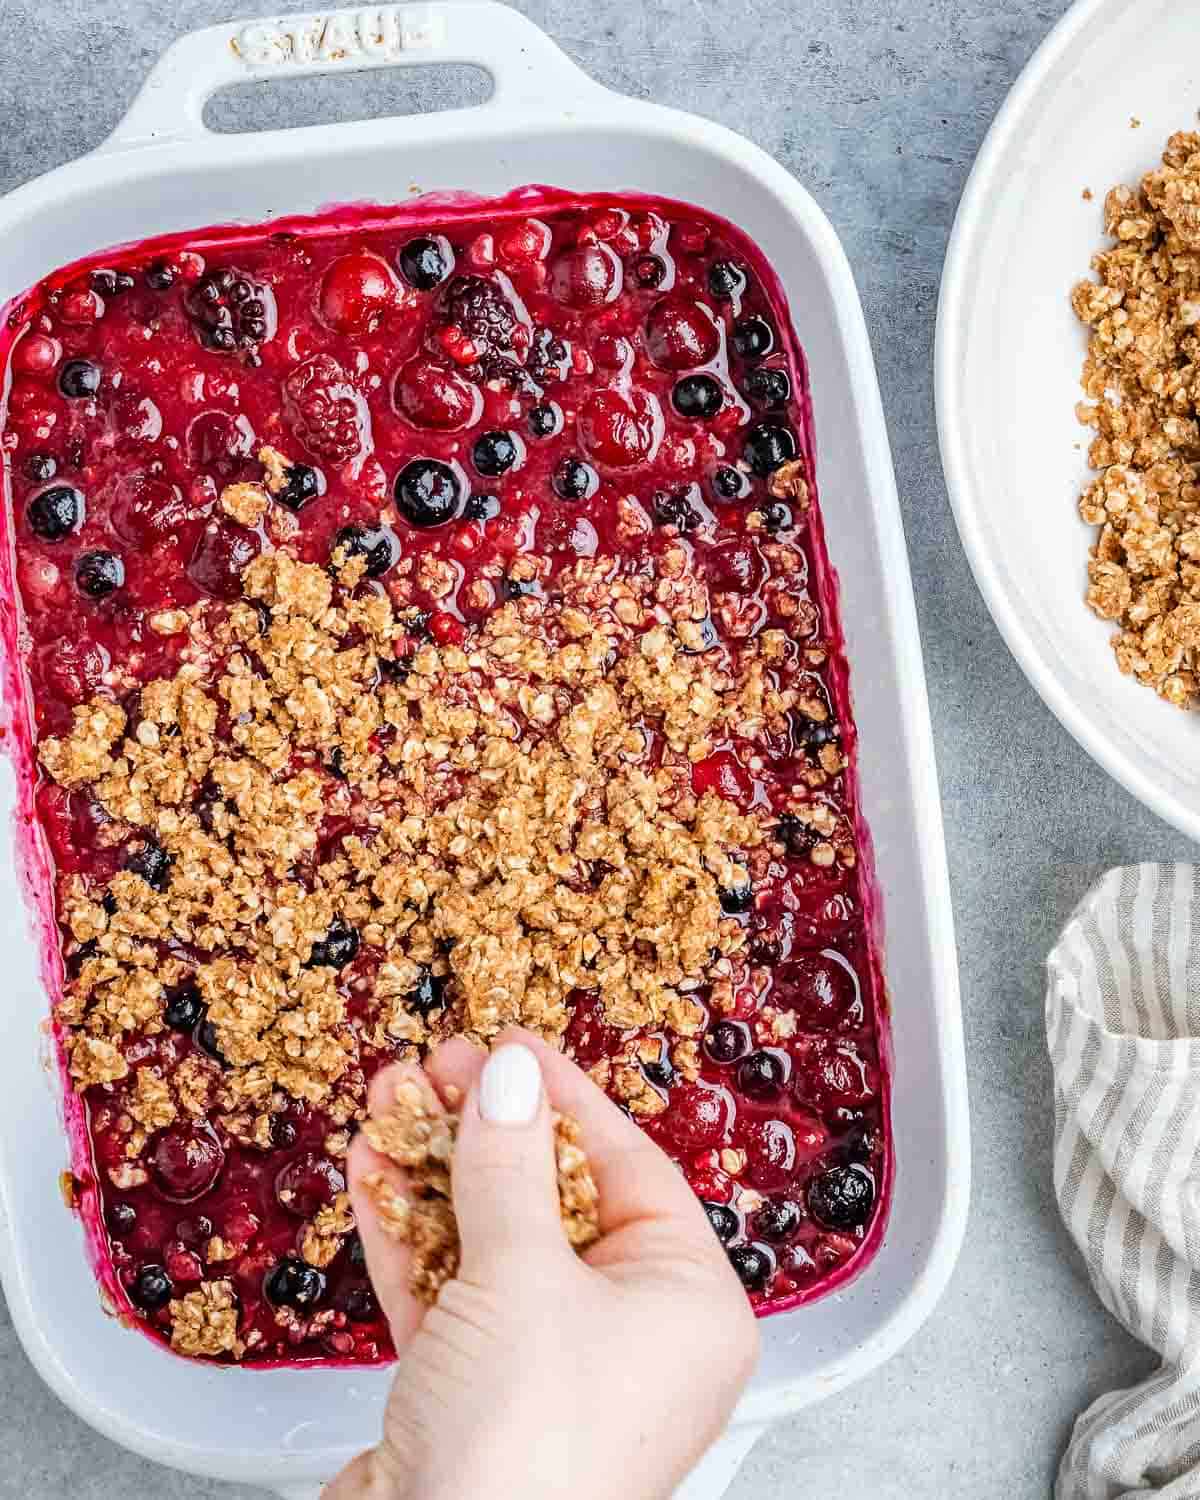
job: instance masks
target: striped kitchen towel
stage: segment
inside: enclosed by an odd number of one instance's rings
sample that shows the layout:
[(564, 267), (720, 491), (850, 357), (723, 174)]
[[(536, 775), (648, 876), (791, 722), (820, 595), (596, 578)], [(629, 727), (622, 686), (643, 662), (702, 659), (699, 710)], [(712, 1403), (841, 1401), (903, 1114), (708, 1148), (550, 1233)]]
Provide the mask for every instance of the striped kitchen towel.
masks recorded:
[(1158, 1373), (1136, 1387), (1102, 1396), (1079, 1417), (1058, 1475), (1055, 1500), (1108, 1500), (1153, 1494), (1169, 1500), (1200, 1500), (1200, 865), (1142, 865), (1112, 871), (1090, 890), (1070, 920), (1049, 957), (1046, 1017), (1055, 1099), (1054, 1183), (1062, 1214), (1103, 1303), (1131, 1333), (1161, 1354)]

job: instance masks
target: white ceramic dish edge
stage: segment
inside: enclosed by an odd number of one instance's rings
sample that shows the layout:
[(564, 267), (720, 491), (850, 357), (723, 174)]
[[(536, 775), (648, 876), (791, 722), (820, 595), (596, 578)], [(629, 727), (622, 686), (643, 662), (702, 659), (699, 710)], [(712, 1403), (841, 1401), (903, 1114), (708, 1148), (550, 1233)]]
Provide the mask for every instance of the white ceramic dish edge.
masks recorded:
[[(1200, 779), (1196, 771), (1194, 723), (1115, 670), (1108, 639), (1111, 628), (1084, 611), (1085, 552), (1093, 537), (1070, 508), (1086, 474), (1084, 432), (1072, 419), (1085, 340), (1066, 300), (1072, 283), (1085, 275), (1090, 254), (1104, 242), (1099, 203), (1112, 182), (1135, 180), (1156, 161), (1167, 131), (1194, 126), (1200, 72), (1195, 63), (1195, 13), (1160, 0), (1132, 7), (1127, 0), (1079, 0), (1051, 30), (1015, 82), (990, 128), (964, 191), (950, 239), (939, 298), (935, 354), (935, 385), (940, 447), (949, 496), (973, 573), (998, 630), (1047, 707), (1098, 764), (1156, 814), (1193, 838), (1200, 838)], [(1034, 559), (1029, 542), (1031, 526), (1048, 521)], [(1035, 268), (1039, 233), (1047, 263)], [(1004, 457), (1023, 444), (1021, 463)], [(1094, 189), (1094, 201), (1082, 199), (1085, 183)], [(1002, 412), (1013, 390), (1012, 415)]]
[[(843, 568), (842, 595), (860, 729), (863, 797), (889, 913), (896, 1055), (893, 1111), (900, 1174), (889, 1233), (873, 1264), (856, 1282), (814, 1306), (766, 1322), (763, 1366), (739, 1408), (728, 1445), (687, 1493), (715, 1494), (763, 1424), (837, 1390), (893, 1354), (922, 1323), (946, 1285), (961, 1244), (969, 1192), (968, 1120), (952, 920), (920, 646), (887, 438), (865, 323), (849, 267), (829, 222), (795, 180), (754, 145), (710, 122), (612, 94), (587, 78), (531, 22), (489, 0), (443, 0), (429, 5), (384, 7), (376, 28), (360, 29), (357, 12), (217, 27), (185, 37), (166, 54), (115, 135), (96, 153), (17, 190), (0, 204), (0, 246), (22, 224), (25, 262), (0, 257), (0, 300), (22, 289), (50, 266), (105, 243), (199, 223), (309, 210), (330, 199), (389, 195), (360, 188), (350, 167), (384, 149), (464, 158), (487, 142), (499, 165), (428, 177), (426, 186), (469, 185), (489, 192), (541, 177), (584, 188), (640, 187), (702, 202), (742, 224), (763, 245), (796, 305), (795, 286), (770, 241), (784, 239), (820, 306), (808, 339), (818, 441), (827, 427), (830, 459), (820, 473), (831, 554)], [(50, 1154), (56, 1106), (43, 1083), (15, 1085), (45, 1005), (21, 912), (10, 910), (0, 925), (0, 950), (13, 954), (16, 992), (36, 1010), (8, 1029), (15, 1088), (0, 1094), (0, 1116), (16, 1111), (0, 1138), (0, 1270), (18, 1333), (42, 1376), (74, 1410), (113, 1439), (164, 1463), (229, 1479), (276, 1485), (297, 1498), (369, 1438), (385, 1379), (379, 1372), (227, 1372), (188, 1366), (90, 1314), (79, 1248), (53, 1192), (58, 1158), (30, 1165), (14, 1124), (27, 1109), (39, 1147)], [(212, 136), (202, 124), (203, 103), (218, 87), (249, 78), (423, 61), (473, 61), (492, 73), (497, 89), (486, 106), (446, 114), (236, 137)], [(161, 1414), (182, 1395), (208, 1405), (223, 1434), (190, 1435)], [(330, 1422), (351, 1428), (337, 1444), (313, 1433), (319, 1420), (298, 1420), (270, 1447), (271, 1420), (304, 1413), (319, 1394)], [(331, 188), (289, 191), (285, 178), (326, 158), (343, 168)], [(37, 1266), (52, 1237), (66, 1295), (55, 1308)], [(403, 44), (385, 55), (362, 44), (389, 28)], [(632, 138), (656, 155), (653, 175), (627, 152)], [(107, 1400), (93, 1365), (104, 1359), (117, 1396)], [(527, 170), (517, 164), (532, 141), (546, 166)], [(0, 891), (11, 894), (16, 879), (5, 855)], [(55, 252), (30, 226), (70, 240)], [(0, 791), (12, 807), (12, 777), (6, 765)], [(721, 199), (714, 204), (708, 182), (723, 172)], [(155, 221), (135, 220), (149, 194)], [(314, 55), (297, 57), (297, 38), (308, 38)], [(567, 165), (573, 149), (591, 166)], [(94, 217), (76, 224), (86, 199)]]

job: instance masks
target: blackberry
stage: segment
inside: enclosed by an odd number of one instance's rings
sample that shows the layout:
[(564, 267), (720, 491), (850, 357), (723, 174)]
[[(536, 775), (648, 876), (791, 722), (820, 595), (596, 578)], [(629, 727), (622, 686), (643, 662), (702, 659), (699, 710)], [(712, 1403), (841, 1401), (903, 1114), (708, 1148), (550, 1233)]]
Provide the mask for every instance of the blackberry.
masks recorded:
[(768, 409), (777, 409), (785, 406), (791, 395), (791, 382), (787, 372), (781, 369), (759, 367), (748, 372), (743, 383), (744, 392), (752, 404)]
[(479, 360), (491, 357), (523, 364), (528, 351), (524, 348), (523, 329), (514, 307), (498, 283), (477, 275), (456, 275), (446, 283), (438, 297), (433, 320), (438, 325), (456, 327), (472, 342)]
[(260, 345), (274, 334), (276, 322), (275, 295), (270, 287), (231, 267), (221, 267), (208, 272), (187, 293), (184, 299), (185, 311), (201, 343), (214, 350), (225, 352), (244, 350), (255, 356)]
[(534, 330), (527, 364), (528, 370), (533, 379), (542, 383), (552, 380), (561, 382), (567, 378), (571, 367), (570, 345), (547, 328), (539, 327)]
[(688, 500), (686, 492), (670, 492), (660, 491), (655, 493), (652, 504), (655, 523), (662, 525), (674, 525), (679, 532), (684, 533), (694, 530), (702, 523), (703, 516)]
[(822, 841), (822, 835), (815, 829), (791, 813), (783, 813), (775, 830), (775, 838), (784, 845), (787, 854), (794, 857), (807, 856), (816, 845)]

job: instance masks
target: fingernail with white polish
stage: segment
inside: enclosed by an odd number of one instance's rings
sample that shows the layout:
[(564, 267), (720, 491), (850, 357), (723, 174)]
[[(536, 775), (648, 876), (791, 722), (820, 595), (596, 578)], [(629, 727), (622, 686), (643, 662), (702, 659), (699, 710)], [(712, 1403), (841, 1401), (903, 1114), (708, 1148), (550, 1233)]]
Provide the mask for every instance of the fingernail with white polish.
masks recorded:
[(542, 1081), (540, 1066), (534, 1053), (525, 1046), (516, 1043), (503, 1046), (492, 1053), (484, 1067), (480, 1079), (478, 1101), (480, 1115), (486, 1122), (504, 1125), (528, 1125), (537, 1115), (541, 1099)]

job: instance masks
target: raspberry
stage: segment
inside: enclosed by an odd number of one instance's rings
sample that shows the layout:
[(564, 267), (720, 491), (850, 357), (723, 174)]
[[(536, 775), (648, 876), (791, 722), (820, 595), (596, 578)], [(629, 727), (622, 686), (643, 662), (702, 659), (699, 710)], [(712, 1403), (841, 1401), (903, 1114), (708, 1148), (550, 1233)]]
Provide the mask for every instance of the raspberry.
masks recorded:
[(283, 383), (285, 416), (297, 438), (314, 454), (334, 462), (345, 462), (366, 454), (373, 446), (370, 416), (364, 397), (351, 382), (338, 362), (331, 355), (320, 353), (308, 359), (289, 374)]

